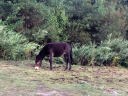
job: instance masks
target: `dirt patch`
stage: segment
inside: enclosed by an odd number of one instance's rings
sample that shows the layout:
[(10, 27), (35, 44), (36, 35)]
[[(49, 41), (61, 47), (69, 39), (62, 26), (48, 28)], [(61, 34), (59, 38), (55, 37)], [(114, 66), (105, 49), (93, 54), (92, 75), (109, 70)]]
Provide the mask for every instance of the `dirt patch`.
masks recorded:
[(37, 91), (36, 96), (74, 96), (72, 95), (67, 95), (69, 94), (65, 92), (61, 92), (54, 90), (50, 90), (52, 91), (44, 91), (38, 92)]
[(38, 87), (35, 95), (38, 96), (74, 96), (70, 94), (68, 94), (70, 93), (65, 91), (59, 90), (51, 89), (43, 85), (39, 85)]
[(104, 92), (102, 93), (109, 95), (114, 96), (118, 96), (122, 95), (118, 93), (118, 91), (112, 88), (108, 88), (110, 89), (104, 89)]

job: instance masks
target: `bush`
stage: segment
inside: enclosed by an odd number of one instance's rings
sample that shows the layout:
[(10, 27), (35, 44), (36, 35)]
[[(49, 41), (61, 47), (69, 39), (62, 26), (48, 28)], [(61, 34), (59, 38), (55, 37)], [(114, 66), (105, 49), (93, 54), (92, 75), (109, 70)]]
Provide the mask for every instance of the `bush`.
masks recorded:
[(128, 56), (127, 51), (128, 53), (128, 41), (123, 39), (123, 38), (119, 37), (121, 38), (113, 38), (115, 39), (108, 37), (108, 39), (103, 42), (102, 42), (100, 46), (96, 46), (95, 44), (84, 45), (80, 46), (79, 45), (75, 45), (73, 49), (74, 61), (74, 63), (78, 64), (79, 62), (83, 65), (101, 65), (99, 66), (104, 65), (112, 65), (116, 66), (118, 65), (122, 65), (126, 67), (128, 66), (127, 60)]
[(76, 46), (73, 48), (73, 54), (75, 63), (77, 63), (81, 62), (82, 65), (88, 65), (84, 63), (88, 63), (90, 65), (94, 65), (92, 64), (100, 65), (104, 63), (102, 62), (104, 62), (111, 59), (112, 55), (111, 50), (109, 47), (100, 47), (102, 46), (96, 47), (96, 45), (95, 44), (92, 44), (88, 45), (84, 45), (80, 47)]
[(33, 50), (37, 47), (37, 44), (30, 42), (29, 43), (25, 36), (22, 35), (18, 33), (14, 32), (11, 30), (7, 30), (6, 26), (2, 26), (4, 25), (0, 26), (0, 57), (6, 59), (12, 59), (14, 60), (23, 59), (29, 56), (30, 56), (30, 54), (32, 51)]
[[(74, 63), (76, 63), (76, 64), (80, 62), (81, 62), (82, 65), (86, 65), (84, 64), (87, 60), (87, 62), (92, 60), (94, 54), (93, 55), (94, 48), (95, 50), (95, 45), (91, 44), (93, 45), (83, 45), (81, 46), (77, 44), (75, 46), (74, 44), (73, 51), (73, 55)], [(91, 56), (92, 58), (90, 58)], [(93, 51), (92, 52), (92, 50), (93, 50)]]

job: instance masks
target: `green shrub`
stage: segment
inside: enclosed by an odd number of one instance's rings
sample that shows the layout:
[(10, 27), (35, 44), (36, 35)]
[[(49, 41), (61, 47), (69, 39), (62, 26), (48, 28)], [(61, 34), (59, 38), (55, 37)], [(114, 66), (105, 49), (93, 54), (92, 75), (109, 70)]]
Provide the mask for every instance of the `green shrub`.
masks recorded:
[(96, 46), (95, 44), (86, 45), (78, 46), (80, 45), (75, 45), (73, 48), (73, 53), (74, 63), (79, 64), (77, 63), (81, 63), (83, 65), (101, 65), (99, 66), (104, 65), (112, 65), (116, 66), (118, 65), (122, 65), (126, 67), (128, 66), (128, 60), (127, 62), (128, 54), (128, 40), (124, 40), (124, 39), (120, 37), (121, 38), (111, 38), (107, 37), (109, 38), (103, 42), (102, 42), (100, 46)]
[(0, 57), (6, 59), (11, 59), (16, 60), (25, 58), (29, 56), (33, 49), (34, 50), (37, 46), (37, 44), (30, 42), (28, 42), (28, 41), (25, 36), (24, 36), (19, 33), (14, 32), (11, 30), (7, 30), (6, 26), (1, 25), (0, 28)]
[(81, 62), (82, 65), (86, 65), (83, 63), (88, 63), (90, 65), (97, 64), (98, 65), (104, 62), (105, 61), (109, 60), (112, 54), (109, 53), (111, 53), (111, 49), (107, 47), (100, 47), (102, 46), (96, 47), (96, 45), (95, 44), (91, 44), (89, 45), (84, 45), (80, 47), (76, 46), (73, 48), (73, 50), (74, 62), (77, 63)]
[(124, 58), (126, 59), (121, 59), (119, 63), (120, 63), (120, 65), (125, 67), (128, 68), (128, 58)]
[[(109, 39), (105, 41), (102, 45), (103, 46), (108, 46), (113, 50), (111, 51), (115, 53), (115, 54), (113, 58), (114, 61), (117, 56), (119, 60), (118, 62), (121, 62), (121, 60), (127, 60), (126, 58), (128, 58), (128, 52), (127, 54), (128, 50), (128, 40), (126, 40), (121, 37), (113, 39), (111, 37), (111, 36), (107, 38)], [(126, 61), (124, 61), (124, 62), (125, 62)]]
[[(93, 57), (94, 54), (92, 53), (94, 53), (95, 45), (84, 45), (80, 46), (76, 44), (75, 46), (74, 44), (73, 51), (73, 55), (74, 63), (76, 63), (76, 64), (80, 62), (81, 62), (82, 65), (84, 65), (84, 63), (86, 60), (91, 61), (92, 61)], [(92, 58), (90, 58), (91, 56)], [(92, 52), (92, 50), (93, 50), (93, 51)]]

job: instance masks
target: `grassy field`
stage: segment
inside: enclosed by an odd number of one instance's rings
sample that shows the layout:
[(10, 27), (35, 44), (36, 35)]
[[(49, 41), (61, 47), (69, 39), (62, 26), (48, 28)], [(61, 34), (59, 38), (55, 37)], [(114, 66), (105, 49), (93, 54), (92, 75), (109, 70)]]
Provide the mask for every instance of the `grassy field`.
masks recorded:
[(123, 68), (119, 67), (97, 67), (81, 66), (75, 65), (72, 67), (72, 71), (63, 71), (64, 69), (64, 65), (60, 65), (54, 64), (53, 67), (54, 65), (53, 71), (49, 71), (49, 63), (48, 65), (45, 61), (42, 67), (39, 71), (34, 70), (33, 66), (34, 62), (35, 61), (0, 61), (0, 96), (128, 96), (128, 69)]

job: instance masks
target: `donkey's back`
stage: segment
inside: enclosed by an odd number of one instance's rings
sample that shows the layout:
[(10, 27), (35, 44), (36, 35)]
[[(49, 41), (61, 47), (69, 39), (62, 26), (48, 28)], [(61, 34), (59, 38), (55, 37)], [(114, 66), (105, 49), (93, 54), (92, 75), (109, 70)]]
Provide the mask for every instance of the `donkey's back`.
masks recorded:
[(44, 51), (45, 49), (47, 56), (51, 51), (54, 57), (58, 57), (65, 54), (70, 54), (71, 50), (72, 50), (70, 45), (67, 43), (62, 43), (58, 42), (60, 43), (57, 42), (53, 43), (49, 43), (44, 46)]

